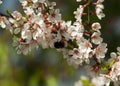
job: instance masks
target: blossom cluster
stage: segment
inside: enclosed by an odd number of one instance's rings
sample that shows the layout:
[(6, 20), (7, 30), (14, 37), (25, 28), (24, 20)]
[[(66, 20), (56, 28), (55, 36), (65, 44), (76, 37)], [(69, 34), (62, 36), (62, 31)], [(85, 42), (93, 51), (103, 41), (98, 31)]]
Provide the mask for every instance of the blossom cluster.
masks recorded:
[[(73, 49), (64, 51), (65, 58), (66, 57), (68, 57), (67, 60), (69, 63), (69, 64), (73, 64), (75, 67), (79, 67), (77, 66), (82, 65), (83, 62), (85, 62), (89, 64), (90, 62), (90, 60), (88, 59), (92, 58), (97, 59), (97, 62), (100, 63), (102, 58), (106, 57), (105, 56), (106, 51), (107, 53), (107, 44), (105, 43), (103, 43), (103, 38), (101, 36), (101, 31), (100, 33), (101, 26), (99, 22), (94, 22), (90, 21), (90, 7), (92, 3), (95, 7), (95, 11), (98, 18), (100, 19), (104, 17), (106, 17), (102, 15), (104, 14), (102, 10), (103, 8), (101, 8), (103, 0), (98, 0), (97, 2), (93, 2), (89, 0), (86, 2), (87, 1), (83, 1), (87, 3), (83, 5), (79, 5), (79, 6), (76, 11), (74, 11), (76, 21), (73, 23), (72, 28), (71, 37), (73, 41), (74, 39), (77, 45)], [(88, 17), (87, 22), (82, 21), (82, 17), (86, 17), (86, 16)], [(97, 9), (101, 9), (101, 11), (98, 13)], [(88, 11), (86, 12), (83, 11), (86, 9), (88, 9)], [(82, 0), (77, 0), (77, 2), (79, 2)], [(93, 15), (94, 17), (94, 14)]]
[[(97, 75), (94, 73), (95, 74), (90, 74), (92, 75), (92, 79), (91, 80), (87, 77), (83, 76), (85, 77), (82, 76), (79, 81), (78, 81), (73, 85), (76, 86), (86, 86), (84, 82), (88, 83), (87, 84), (87, 86), (110, 86), (110, 82), (112, 82), (114, 86), (119, 86), (120, 84), (120, 47), (118, 47), (117, 50), (116, 54), (115, 52), (113, 52), (110, 54), (111, 58), (107, 60), (109, 61), (105, 62), (107, 63), (107, 72), (103, 74), (103, 71), (101, 72)], [(94, 72), (92, 71), (88, 71), (87, 73)], [(87, 70), (89, 70), (88, 68)]]
[[(87, 24), (83, 25), (82, 17), (84, 13), (84, 9), (88, 8), (87, 7), (87, 5), (79, 5), (79, 6), (76, 11), (74, 11), (76, 21), (72, 23), (72, 21), (67, 21), (67, 22), (62, 20), (61, 15), (59, 9), (57, 9), (55, 8), (56, 4), (55, 2), (50, 2), (46, 0), (20, 0), (21, 5), (22, 3), (23, 9), (25, 14), (21, 14), (20, 12), (16, 11), (10, 14), (9, 12), (10, 17), (0, 16), (0, 24), (2, 28), (8, 28), (10, 31), (14, 36), (13, 42), (13, 46), (16, 46), (17, 53), (19, 54), (21, 53), (26, 54), (32, 50), (33, 48), (37, 48), (39, 44), (44, 48), (50, 48), (48, 47), (55, 48), (60, 51), (62, 51), (69, 64), (72, 64), (77, 67), (83, 63), (84, 62), (88, 63), (90, 62), (89, 59), (91, 58), (95, 58), (100, 62), (102, 57), (103, 58), (104, 58), (107, 51), (107, 47), (106, 49), (107, 44), (105, 43), (103, 43), (103, 39), (100, 37), (101, 33), (100, 31), (101, 27), (101, 25), (97, 22), (89, 23), (85, 23)], [(96, 4), (95, 7), (99, 8), (98, 4)], [(85, 13), (89, 16), (89, 12)], [(87, 31), (86, 26), (89, 26)], [(98, 3), (98, 2), (99, 1), (95, 2)]]
[(100, 20), (101, 19), (104, 17), (105, 17), (105, 15), (102, 10), (104, 9), (104, 5), (102, 3), (105, 1), (103, 0), (99, 0), (94, 4), (96, 4), (96, 8), (95, 6), (96, 12), (96, 14)]
[[(75, 16), (76, 21), (66, 21), (62, 20), (62, 17), (59, 9), (56, 8), (56, 3), (54, 2), (50, 2), (47, 0), (19, 0), (23, 8), (24, 14), (21, 13), (15, 10), (12, 14), (8, 12), (8, 16), (4, 16), (0, 15), (0, 25), (2, 28), (6, 28), (10, 31), (14, 38), (13, 39), (13, 46), (15, 46), (18, 54), (22, 53), (26, 55), (28, 53), (33, 49), (38, 48), (40, 44), (44, 49), (47, 48), (54, 48), (59, 51), (63, 53), (64, 57), (68, 62), (71, 65), (75, 65), (73, 66), (78, 67), (84, 63), (90, 64), (90, 59), (94, 60), (95, 64), (93, 67), (93, 71), (97, 72), (102, 68), (101, 65), (103, 63), (101, 59), (104, 59), (107, 52), (107, 44), (103, 42), (103, 38), (101, 36), (101, 31), (100, 33), (101, 26), (99, 22), (92, 21), (91, 16), (96, 16), (100, 21), (106, 15), (103, 13), (104, 5), (102, 4), (105, 0), (76, 0), (76, 2), (84, 2), (84, 4), (80, 4), (76, 11), (73, 12)], [(98, 86), (109, 85), (110, 81), (117, 82), (120, 80), (120, 49), (118, 46), (118, 50), (117, 54), (115, 53), (111, 53), (111, 57), (106, 64), (109, 64), (107, 68), (107, 70), (108, 74), (102, 74), (102, 72), (99, 73), (98, 76), (94, 77), (91, 81), (90, 85)], [(80, 80), (79, 82), (74, 85), (76, 86), (84, 86), (82, 82)], [(103, 81), (99, 84), (97, 80), (101, 80)], [(85, 17), (85, 20), (83, 20), (83, 17)], [(2, 1), (0, 1), (1, 5)], [(93, 7), (95, 8), (93, 11)]]
[(112, 57), (108, 60), (107, 64), (109, 64), (109, 70), (107, 74), (100, 74), (101, 77), (103, 77), (108, 81), (107, 84), (109, 86), (110, 82), (112, 81), (114, 84), (114, 86), (119, 86), (120, 84), (120, 47), (117, 47), (117, 52), (115, 53), (116, 52), (112, 52), (110, 56)]

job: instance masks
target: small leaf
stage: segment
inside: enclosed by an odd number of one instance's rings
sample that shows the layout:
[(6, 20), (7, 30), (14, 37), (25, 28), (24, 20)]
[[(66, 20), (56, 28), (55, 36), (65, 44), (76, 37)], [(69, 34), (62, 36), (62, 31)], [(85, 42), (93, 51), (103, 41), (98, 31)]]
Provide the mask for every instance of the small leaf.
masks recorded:
[(6, 12), (8, 16), (11, 16), (11, 14), (8, 8), (6, 8)]
[(83, 85), (84, 86), (90, 86), (91, 83), (87, 80), (81, 80), (81, 81)]
[(115, 60), (112, 60), (109, 65), (109, 67), (110, 69), (115, 62)]
[(108, 66), (107, 68), (106, 64), (101, 64), (100, 66), (101, 70), (108, 70)]

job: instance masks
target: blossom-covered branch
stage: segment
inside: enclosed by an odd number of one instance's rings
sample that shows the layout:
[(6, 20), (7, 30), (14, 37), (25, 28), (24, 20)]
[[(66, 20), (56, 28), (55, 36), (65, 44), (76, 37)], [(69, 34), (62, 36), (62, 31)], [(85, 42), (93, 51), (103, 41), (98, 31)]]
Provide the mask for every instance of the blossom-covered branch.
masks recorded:
[[(106, 65), (104, 65), (101, 67), (99, 74), (97, 71), (98, 74), (97, 75), (95, 74), (96, 72), (92, 70), (91, 70), (86, 73), (89, 73), (92, 77), (91, 81), (90, 78), (89, 78), (85, 76), (80, 78), (80, 80), (76, 82), (74, 86), (85, 86), (85, 82), (87, 82), (87, 86), (110, 86), (110, 82), (112, 82), (114, 86), (119, 86), (120, 84), (120, 47), (117, 47), (117, 52), (115, 53), (116, 52), (112, 52), (110, 55), (111, 58), (106, 62)], [(87, 70), (89, 70), (88, 67)]]
[(47, 47), (55, 48), (58, 50), (63, 52), (65, 56), (65, 57), (69, 63), (74, 65), (77, 67), (83, 63), (84, 62), (88, 63), (90, 62), (89, 59), (94, 57), (94, 55), (98, 62), (100, 62), (100, 59), (105, 57), (104, 53), (105, 54), (107, 50), (106, 48), (106, 44), (101, 42), (104, 40), (100, 37), (101, 34), (99, 29), (101, 29), (101, 27), (99, 23), (97, 22), (93, 23), (92, 21), (88, 21), (91, 19), (85, 20), (90, 22), (83, 22), (82, 19), (83, 16), (87, 17), (91, 15), (89, 15), (89, 9), (88, 12), (84, 13), (84, 9), (86, 9), (92, 5), (90, 1), (85, 1), (86, 4), (84, 5), (79, 5), (79, 8), (76, 9), (78, 10), (74, 12), (76, 20), (73, 24), (71, 22), (73, 21), (68, 21), (66, 22), (61, 19), (61, 15), (58, 9), (55, 8), (56, 4), (55, 2), (50, 2), (46, 0), (30, 0), (28, 1), (20, 0), (21, 4), (22, 4), (25, 15), (20, 13), (21, 12), (15, 11), (9, 15), (12, 17), (7, 18), (3, 16), (1, 16), (1, 22), (0, 24), (2, 28), (8, 28), (10, 31), (14, 36), (14, 38), (13, 45), (16, 46), (17, 52), (17, 53), (21, 54), (20, 53), (26, 54), (34, 48), (37, 48), (39, 43), (43, 48), (49, 48)]
[[(119, 57), (120, 49), (118, 49), (118, 54), (113, 53), (111, 54), (112, 60), (111, 59), (107, 62), (104, 62), (105, 55), (107, 52), (107, 44), (103, 42), (103, 38), (101, 36), (101, 31), (100, 33), (101, 26), (99, 22), (97, 20), (96, 22), (91, 19), (91, 17), (97, 17), (99, 21), (100, 20), (106, 15), (103, 13), (104, 5), (102, 4), (105, 0), (75, 0), (79, 3), (83, 2), (85, 4), (80, 4), (76, 11), (73, 12), (76, 20), (74, 22), (70, 20), (71, 21), (65, 21), (62, 19), (62, 15), (60, 14), (60, 10), (56, 8), (56, 3), (54, 2), (50, 2), (47, 0), (19, 0), (22, 5), (24, 13), (24, 15), (17, 11), (15, 11), (12, 13), (7, 12), (11, 15), (7, 17), (3, 15), (0, 15), (0, 25), (2, 28), (6, 28), (10, 31), (13, 36), (13, 46), (15, 46), (18, 54), (28, 54), (32, 49), (37, 48), (41, 45), (43, 49), (44, 48), (54, 48), (59, 51), (63, 53), (64, 57), (68, 62), (71, 65), (75, 65), (73, 66), (77, 67), (81, 66), (84, 63), (90, 64), (89, 69), (93, 68), (92, 69), (92, 73), (93, 72), (97, 73), (97, 77), (96, 75), (92, 80), (94, 86), (98, 86), (109, 85), (110, 81), (117, 82), (119, 81), (119, 72), (120, 74), (119, 67), (119, 62), (120, 64)], [(98, 85), (98, 83), (94, 83), (97, 79), (99, 80), (103, 80), (102, 84)], [(103, 67), (105, 67), (107, 72), (107, 74), (101, 72), (104, 72)], [(82, 82), (79, 82), (79, 85), (75, 84), (75, 86), (82, 86)], [(95, 63), (91, 65), (91, 60)], [(107, 64), (108, 65), (103, 65), (103, 64)], [(0, 1), (1, 5), (2, 1)]]

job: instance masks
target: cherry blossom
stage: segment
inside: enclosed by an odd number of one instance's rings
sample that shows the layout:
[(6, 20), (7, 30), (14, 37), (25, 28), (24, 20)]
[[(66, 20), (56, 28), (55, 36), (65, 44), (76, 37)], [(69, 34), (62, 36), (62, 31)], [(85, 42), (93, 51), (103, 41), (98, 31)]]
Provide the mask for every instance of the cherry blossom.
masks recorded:
[(77, 7), (77, 11), (74, 11), (75, 17), (77, 21), (81, 22), (82, 21), (81, 16), (82, 18), (82, 14), (84, 10), (84, 7), (81, 5), (80, 4), (78, 9)]
[(104, 16), (105, 18), (105, 15), (102, 10), (104, 9), (104, 5), (103, 7), (102, 2), (105, 0), (98, 0), (96, 3), (96, 9), (95, 7), (96, 11), (96, 13), (97, 17), (101, 20)]
[[(84, 86), (84, 84), (81, 80), (85, 80), (88, 82), (89, 86), (105, 86), (103, 85), (109, 86), (110, 82), (113, 82), (116, 86), (120, 84), (119, 82), (120, 80), (120, 47), (117, 47), (117, 52), (112, 52), (110, 55), (111, 58), (106, 62), (105, 62), (101, 59), (104, 59), (108, 49), (107, 48), (107, 44), (103, 42), (103, 38), (101, 36), (101, 26), (99, 22), (93, 22), (90, 17), (90, 8), (88, 8), (94, 4), (95, 6), (95, 10), (97, 17), (101, 20), (105, 15), (103, 12), (104, 6), (103, 4), (104, 0), (97, 0), (95, 4), (90, 0), (83, 0), (85, 3), (80, 4), (78, 8), (73, 13), (75, 16), (76, 21), (64, 21), (61, 14), (59, 9), (55, 8), (56, 4), (55, 2), (50, 2), (47, 0), (19, 0), (23, 8), (24, 15), (21, 13), (17, 11), (13, 11), (13, 13), (10, 13), (10, 16), (4, 16), (0, 15), (0, 26), (3, 28), (7, 28), (11, 33), (14, 36), (13, 41), (13, 46), (17, 48), (16, 49), (18, 54), (25, 54), (25, 55), (32, 51), (32, 49), (37, 48), (41, 45), (43, 49), (48, 48), (54, 48), (58, 51), (63, 53), (65, 59), (67, 60), (68, 64), (72, 65), (77, 68), (83, 64), (85, 63), (89, 64), (89, 66), (87, 72), (92, 76), (94, 76), (90, 79), (85, 77), (80, 79), (80, 81), (76, 82), (74, 86)], [(106, 71), (101, 70), (103, 65), (104, 67)], [(82, 0), (76, 0), (76, 2), (81, 2)], [(0, 4), (2, 4), (2, 1), (0, 0)], [(93, 72), (91, 74), (91, 67)], [(86, 17), (84, 21), (83, 22), (84, 17)], [(86, 13), (83, 12), (85, 11)]]
[(0, 4), (2, 4), (2, 1), (0, 0)]
[(107, 47), (106, 49), (107, 45), (106, 43), (102, 43), (100, 44), (94, 49), (96, 56), (96, 57), (98, 60), (99, 62), (100, 60), (100, 58), (104, 58), (105, 56), (106, 51), (107, 53)]
[(100, 23), (96, 22), (97, 23), (93, 23), (91, 27), (92, 27), (93, 30), (98, 31), (100, 28), (101, 30), (101, 26)]
[(17, 11), (15, 11), (11, 14), (15, 20), (20, 20), (22, 18), (22, 14)]
[(6, 25), (4, 21), (5, 19), (5, 17), (0, 16), (0, 25), (2, 28), (6, 28)]
[(34, 4), (35, 3), (39, 2), (43, 3), (46, 1), (44, 0), (32, 0)]
[(97, 32), (94, 32), (91, 37), (92, 42), (95, 44), (100, 44), (103, 40), (100, 36), (101, 34)]
[(77, 2), (81, 2), (83, 0), (76, 0)]
[(110, 82), (110, 80), (105, 78), (106, 77), (94, 77), (91, 82), (92, 82), (92, 85), (95, 86), (109, 86)]

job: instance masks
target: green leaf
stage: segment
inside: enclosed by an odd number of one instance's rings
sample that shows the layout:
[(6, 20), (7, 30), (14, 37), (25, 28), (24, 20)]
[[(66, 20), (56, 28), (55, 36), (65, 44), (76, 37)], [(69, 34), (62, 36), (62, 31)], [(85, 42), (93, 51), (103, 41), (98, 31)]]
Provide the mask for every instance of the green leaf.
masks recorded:
[(115, 60), (112, 60), (109, 65), (109, 67), (110, 69), (115, 62)]
[(11, 14), (8, 8), (6, 8), (6, 12), (8, 16), (11, 16)]
[(90, 86), (91, 83), (87, 80), (81, 80), (81, 81), (83, 85), (84, 86)]
[(101, 70), (108, 70), (108, 66), (107, 68), (106, 64), (101, 64), (100, 66)]

